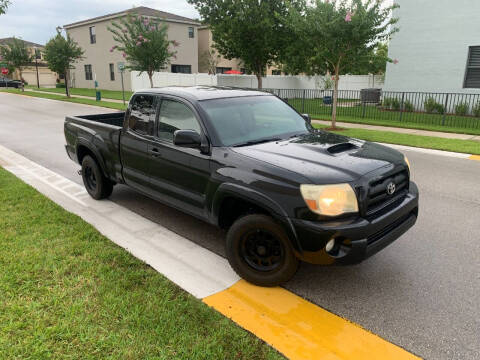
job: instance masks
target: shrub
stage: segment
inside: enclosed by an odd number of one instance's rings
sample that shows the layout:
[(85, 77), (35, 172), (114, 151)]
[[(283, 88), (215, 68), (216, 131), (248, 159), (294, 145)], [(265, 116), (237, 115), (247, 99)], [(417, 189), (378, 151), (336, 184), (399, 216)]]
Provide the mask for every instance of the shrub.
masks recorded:
[(412, 103), (408, 100), (405, 100), (403, 106), (403, 110), (407, 112), (412, 112), (414, 111), (414, 107)]
[(435, 111), (438, 104), (433, 97), (429, 97), (424, 103), (424, 107), (426, 112), (428, 113), (432, 113)]
[(444, 114), (445, 113), (445, 109), (444, 105), (437, 103), (435, 105), (435, 111), (440, 114)]
[(463, 115), (467, 115), (469, 111), (469, 107), (468, 103), (464, 102), (461, 102), (455, 106), (455, 114), (463, 116)]
[(63, 83), (57, 83), (56, 86), (56, 88), (65, 88), (65, 84)]
[(384, 107), (389, 108), (391, 107), (393, 98), (387, 97), (388, 98), (384, 98), (382, 104)]
[(400, 102), (397, 98), (393, 98), (392, 103), (392, 109), (398, 111), (399, 111), (401, 106)]
[(474, 116), (476, 117), (480, 117), (480, 101), (473, 107), (472, 111)]
[(400, 110), (400, 102), (397, 98), (393, 97), (386, 97), (385, 99), (384, 97), (382, 104), (384, 108), (396, 110)]

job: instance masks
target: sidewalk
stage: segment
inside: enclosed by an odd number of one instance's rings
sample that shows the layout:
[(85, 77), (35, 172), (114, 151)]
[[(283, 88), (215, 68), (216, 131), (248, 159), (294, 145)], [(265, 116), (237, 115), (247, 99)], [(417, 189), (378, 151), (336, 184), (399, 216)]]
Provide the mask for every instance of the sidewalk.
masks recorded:
[[(337, 122), (337, 126), (341, 127), (350, 128), (364, 129), (369, 130), (384, 131), (400, 133), (416, 135), (436, 137), (450, 139), (469, 140), (480, 141), (480, 136), (478, 135), (465, 134), (451, 133), (432, 131), (413, 129), (392, 127), (372, 125), (341, 122)], [(324, 125), (331, 125), (331, 121), (317, 120), (312, 120), (313, 123)]]
[[(66, 93), (60, 93), (44, 91), (35, 89), (25, 88), (25, 92), (33, 92), (45, 94), (52, 94), (56, 95), (65, 96), (66, 98)], [(73, 98), (81, 98), (86, 99), (95, 100), (95, 97), (86, 96), (80, 95), (75, 95), (71, 94), (70, 96)], [(123, 103), (123, 100), (114, 99), (106, 98), (102, 98), (102, 101), (105, 101), (117, 103)], [(126, 103), (128, 103), (128, 100), (126, 100)]]

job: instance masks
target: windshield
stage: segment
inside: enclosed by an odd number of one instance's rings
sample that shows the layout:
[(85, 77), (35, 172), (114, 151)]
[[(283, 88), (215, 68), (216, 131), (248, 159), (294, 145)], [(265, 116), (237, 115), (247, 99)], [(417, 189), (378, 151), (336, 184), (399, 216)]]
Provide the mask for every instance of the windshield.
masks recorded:
[(246, 97), (229, 98), (201, 101), (200, 104), (209, 116), (211, 124), (215, 130), (221, 142), (224, 146), (241, 146), (270, 140), (275, 140), (287, 138), (291, 136), (308, 133), (310, 127), (304, 119), (304, 118), (281, 100), (274, 96), (250, 96)]

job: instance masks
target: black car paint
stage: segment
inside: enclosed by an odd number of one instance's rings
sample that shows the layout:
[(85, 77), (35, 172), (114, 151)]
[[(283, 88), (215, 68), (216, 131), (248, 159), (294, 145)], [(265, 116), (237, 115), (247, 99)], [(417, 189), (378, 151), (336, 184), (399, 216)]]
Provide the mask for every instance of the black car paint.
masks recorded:
[[(215, 225), (222, 225), (222, 217), (236, 209), (232, 200), (247, 202), (269, 214), (283, 225), (292, 242), (296, 255), (304, 261), (320, 264), (343, 264), (359, 262), (395, 240), (416, 222), (418, 211), (418, 191), (414, 183), (409, 182), (406, 195), (372, 215), (368, 215), (363, 206), (369, 185), (374, 180), (403, 171), (409, 172), (402, 154), (395, 150), (380, 145), (312, 129), (310, 133), (287, 139), (240, 147), (222, 147), (209, 123), (207, 114), (202, 110), (201, 101), (214, 98), (244, 96), (272, 96), (265, 93), (211, 88), (166, 88), (150, 90), (146, 93), (179, 100), (188, 105), (196, 114), (202, 126), (201, 149), (180, 147), (160, 140), (152, 136), (140, 136), (128, 129), (129, 112), (65, 118), (66, 149), (70, 158), (78, 162), (85, 151), (91, 152), (99, 162), (104, 174), (115, 183), (124, 183), (153, 198)], [(328, 184), (349, 182), (357, 192), (360, 210), (359, 214), (335, 218), (325, 218), (310, 211), (300, 193), (300, 184)], [(338, 238), (341, 247), (335, 255), (325, 252), (325, 245), (331, 238)]]

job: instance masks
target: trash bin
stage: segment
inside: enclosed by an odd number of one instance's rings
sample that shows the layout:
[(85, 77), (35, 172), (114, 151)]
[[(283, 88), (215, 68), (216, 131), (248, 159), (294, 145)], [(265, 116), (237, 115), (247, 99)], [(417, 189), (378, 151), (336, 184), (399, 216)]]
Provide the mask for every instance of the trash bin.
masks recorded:
[(362, 89), (360, 95), (362, 104), (363, 103), (380, 103), (381, 91), (381, 89), (377, 88), (368, 88), (366, 89)]
[(97, 90), (96, 93), (96, 101), (101, 101), (101, 92)]

